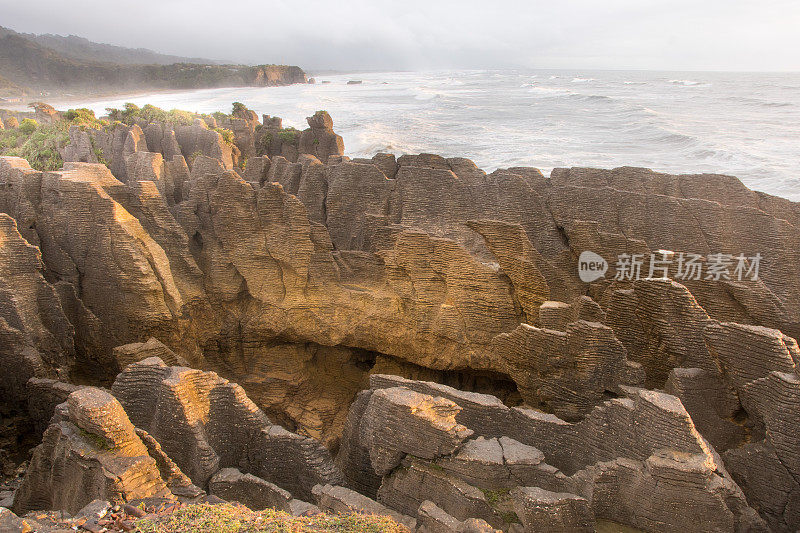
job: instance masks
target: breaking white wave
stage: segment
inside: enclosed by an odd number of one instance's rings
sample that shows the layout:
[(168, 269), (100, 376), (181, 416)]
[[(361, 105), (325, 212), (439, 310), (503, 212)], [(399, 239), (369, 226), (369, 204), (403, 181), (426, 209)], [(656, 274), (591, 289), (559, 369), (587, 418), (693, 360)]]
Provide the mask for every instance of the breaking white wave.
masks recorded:
[(711, 84), (693, 80), (687, 80), (673, 79), (668, 81), (669, 83), (682, 86), (689, 87), (707, 87)]

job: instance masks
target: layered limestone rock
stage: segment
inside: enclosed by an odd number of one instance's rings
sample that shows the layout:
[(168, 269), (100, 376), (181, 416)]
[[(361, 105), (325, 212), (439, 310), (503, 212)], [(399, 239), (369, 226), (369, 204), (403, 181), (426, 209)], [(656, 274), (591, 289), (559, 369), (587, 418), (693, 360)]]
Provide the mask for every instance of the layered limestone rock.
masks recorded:
[(191, 499), (206, 495), (204, 491), (192, 483), (189, 479), (163, 450), (158, 442), (144, 430), (136, 428), (135, 432), (147, 449), (149, 455), (156, 461), (156, 465), (162, 478), (170, 491), (174, 496)]
[[(758, 282), (739, 282), (735, 278), (716, 282), (703, 279), (687, 282), (687, 286), (702, 307), (715, 319), (777, 327), (791, 335), (796, 335), (797, 321), (796, 276), (796, 239), (797, 207), (791, 202), (750, 191), (732, 176), (696, 175), (673, 176), (642, 169), (624, 167), (612, 170), (586, 169), (558, 169), (543, 183), (550, 208), (571, 244), (576, 237), (584, 241), (581, 247), (603, 254), (579, 236), (583, 221), (596, 222), (603, 232), (645, 241), (648, 251), (667, 250), (697, 254), (704, 257), (719, 253), (751, 257), (761, 254), (762, 260)], [(617, 253), (615, 249), (609, 258), (615, 260)], [(766, 242), (761, 236), (771, 235)]]
[(751, 504), (758, 509), (775, 531), (793, 531), (800, 523), (800, 488), (797, 481), (800, 469), (797, 452), (800, 436), (796, 430), (800, 403), (800, 380), (797, 373), (797, 364), (800, 351), (796, 341), (777, 330), (733, 323), (721, 323), (708, 326), (705, 331), (705, 340), (710, 353), (717, 358), (724, 373), (726, 381), (735, 391), (745, 412), (749, 415), (748, 442), (740, 447), (727, 450), (723, 456), (733, 476), (741, 485)]
[(621, 386), (641, 385), (646, 376), (640, 364), (628, 360), (626, 350), (611, 328), (596, 322), (579, 321), (567, 325), (564, 332), (536, 328), (523, 323), (512, 333), (499, 335), (496, 341), (497, 351), (505, 354), (505, 372), (514, 379), (523, 398), (533, 405), (545, 407), (561, 417), (568, 419), (578, 419), (603, 400), (607, 393), (618, 394)]
[(304, 156), (311, 156), (324, 164), (335, 158), (341, 158), (344, 151), (344, 144), (341, 136), (334, 132), (332, 119), (326, 111), (318, 111), (310, 117), (305, 118), (310, 127), (301, 132), (293, 128), (282, 128), (282, 119), (263, 115), (263, 123), (258, 126), (253, 111), (245, 110), (241, 113), (253, 113), (252, 117), (235, 117), (230, 121), (237, 139), (237, 146), (241, 142), (246, 148), (242, 151), (260, 156), (268, 156), (269, 158), (282, 157), (290, 162), (300, 162)]
[(572, 494), (550, 492), (537, 487), (524, 487), (517, 490), (515, 494), (515, 511), (527, 531), (578, 532), (595, 532), (593, 515), (587, 500)]
[(453, 453), (472, 432), (455, 421), (455, 414), (460, 410), (456, 404), (444, 398), (437, 398), (417, 393), (405, 388), (399, 387), (376, 391), (370, 398), (363, 415), (365, 420), (361, 425), (360, 441), (369, 449), (370, 458), (373, 470), (379, 475), (386, 474), (398, 466), (404, 455), (408, 454), (430, 460)]
[(309, 125), (309, 129), (304, 130), (300, 135), (298, 142), (299, 153), (312, 155), (322, 162), (327, 162), (330, 156), (341, 156), (344, 152), (344, 144), (341, 136), (335, 133), (333, 129), (333, 120), (327, 112), (323, 111), (319, 111), (312, 116), (306, 119)]
[(176, 354), (156, 338), (152, 337), (145, 343), (133, 343), (113, 348), (113, 356), (122, 371), (131, 363), (142, 361), (149, 358), (154, 357), (158, 358), (168, 365), (181, 366), (188, 366), (185, 360)]
[[(372, 389), (358, 396), (346, 426), (337, 461), (349, 476), (348, 481), (367, 489), (378, 484), (377, 499), (381, 503), (410, 516), (427, 499), (457, 520), (480, 518), (495, 527), (506, 527), (520, 519), (528, 530), (593, 530), (596, 518), (651, 531), (693, 530), (699, 522), (705, 530), (721, 531), (768, 530), (724, 466), (719, 456), (698, 432), (679, 400), (667, 394), (633, 388), (625, 389), (630, 398), (611, 400), (596, 408), (583, 421), (572, 425), (551, 415), (525, 409), (506, 407), (497, 399), (436, 384), (377, 375), (372, 379)], [(456, 420), (467, 421), (479, 437), (468, 440), (450, 454), (427, 460), (407, 453), (390, 473), (380, 472), (368, 461), (370, 449), (363, 432), (378, 422), (366, 407), (377, 393), (394, 395), (403, 388), (433, 401), (434, 395), (458, 404)], [(399, 413), (387, 418), (390, 427), (406, 427), (412, 415)]]
[(17, 229), (17, 221), (5, 214), (0, 214), (0, 365), (4, 370), (0, 379), (0, 392), (7, 401), (23, 404), (26, 396), (25, 387), (29, 378), (66, 378), (75, 362), (74, 330), (64, 313), (56, 289), (43, 277), (43, 266), (39, 249), (24, 239)]
[[(41, 173), (16, 158), (0, 158), (0, 299), (3, 366), (20, 369), (2, 378), (3, 387), (21, 397), (29, 377), (109, 385), (122, 367), (126, 368), (113, 387), (135, 425), (152, 437), (176, 466), (202, 488), (221, 467), (236, 467), (308, 501), (314, 484), (343, 485), (413, 517), (426, 499), (459, 522), (480, 517), (495, 527), (511, 527), (512, 497), (490, 498), (482, 492), (528, 486), (584, 497), (595, 516), (650, 530), (687, 529), (710, 512), (709, 529), (761, 527), (755, 508), (775, 531), (799, 528), (795, 422), (797, 345), (793, 338), (800, 332), (798, 205), (746, 189), (736, 179), (722, 176), (672, 176), (639, 169), (555, 169), (549, 179), (533, 168), (509, 168), (487, 174), (467, 160), (427, 154), (348, 160), (326, 114), (311, 116), (305, 133), (281, 129), (280, 120), (242, 112), (217, 125), (234, 130), (234, 147), (201, 120), (191, 126), (150, 123), (71, 132), (63, 171)], [(672, 260), (683, 254), (761, 257), (758, 279), (642, 279), (624, 279), (614, 260), (621, 254), (642, 254), (645, 278), (651, 252)], [(606, 276), (586, 285), (578, 279), (578, 256), (592, 250), (610, 263)], [(39, 428), (65, 389), (34, 380), (31, 390), (48, 390), (31, 410)], [(626, 485), (653, 496), (633, 505)], [(150, 356), (220, 374), (157, 364)], [(681, 514), (663, 501), (676, 501), (692, 511)], [(335, 467), (320, 442), (338, 453)]]
[(312, 486), (319, 483), (336, 483), (341, 481), (341, 475), (326, 450), (318, 442), (289, 432), (272, 424), (259, 408), (248, 398), (241, 387), (212, 373), (181, 367), (168, 367), (159, 358), (150, 358), (127, 366), (114, 382), (112, 390), (136, 426), (148, 432), (175, 463), (198, 486), (205, 487), (220, 468), (235, 467), (279, 486), (300, 499), (309, 500)]
[(712, 320), (686, 287), (674, 281), (658, 279), (643, 279), (635, 282), (632, 289), (621, 289), (614, 292), (609, 307), (607, 322), (627, 348), (629, 357), (643, 365), (647, 376), (647, 385), (654, 388), (663, 386), (671, 370), (676, 367), (699, 368), (712, 373), (719, 373), (716, 362), (710, 357), (703, 341), (703, 331)]
[(292, 494), (274, 484), (250, 474), (245, 474), (234, 468), (223, 468), (212, 477), (209, 483), (209, 492), (225, 500), (238, 502), (253, 510), (259, 510), (270, 508), (286, 512), (291, 512)]
[(184, 158), (192, 161), (198, 154), (220, 160), (226, 169), (231, 169), (238, 161), (238, 149), (232, 144), (228, 144), (217, 131), (210, 130), (202, 120), (198, 119), (191, 126), (177, 126), (174, 131), (175, 137)]
[(405, 514), (414, 514), (424, 501), (432, 501), (450, 515), (461, 521), (471, 518), (477, 518), (485, 521), (497, 529), (504, 525), (504, 518), (489, 500), (484, 492), (470, 484), (421, 460), (406, 457), (399, 468), (383, 479), (378, 494), (378, 501)]
[[(538, 320), (537, 305), (555, 295), (567, 302), (581, 302), (578, 316), (590, 323), (603, 319), (603, 311), (578, 300), (568, 250), (535, 186), (555, 187), (537, 173), (519, 168), (485, 175), (467, 161), (415, 156), (391, 164), (382, 157), (369, 164), (343, 162), (326, 166), (315, 159), (291, 168), (273, 161), (266, 179), (282, 182), (283, 192), (267, 182), (256, 187), (199, 159), (196, 172), (181, 185), (181, 199), (170, 214), (144, 188), (138, 197), (122, 193), (119, 185), (104, 187), (124, 210), (133, 215), (163, 250), (170, 264), (170, 274), (156, 270), (157, 278), (165, 282), (169, 312), (160, 325), (143, 328), (177, 350), (176, 338), (184, 339), (180, 355), (193, 362), (201, 351), (215, 360), (231, 360), (236, 339), (246, 335), (254, 353), (274, 344), (278, 333), (292, 342), (311, 342), (323, 346), (339, 345), (379, 353), (437, 370), (464, 368), (496, 373), (514, 380), (525, 401), (552, 409), (570, 419), (581, 416), (607, 394), (618, 394), (617, 385), (640, 384), (641, 375), (607, 331), (595, 326), (579, 326), (567, 339), (519, 325)], [(582, 359), (587, 350), (602, 355), (583, 376), (563, 376), (563, 380), (587, 380), (577, 394), (556, 383), (548, 383), (555, 369), (527, 366), (529, 344), (564, 352), (561, 360)], [(199, 289), (199, 278), (208, 278), (213, 297), (228, 302), (221, 315), (191, 310), (188, 324), (178, 321), (185, 300), (210, 298)], [(343, 409), (321, 408), (317, 423), (303, 408), (290, 418), (313, 435), (328, 437), (322, 427), (344, 419)], [(110, 317), (87, 295), (81, 300), (101, 322), (111, 323)], [(363, 179), (376, 180), (375, 200), (362, 201)], [(134, 329), (107, 344), (115, 345), (143, 340)], [(472, 202), (476, 190), (492, 191), (485, 205)], [(285, 410), (279, 397), (270, 393), (261, 403)], [(286, 206), (280, 216), (263, 211), (272, 201)], [(280, 260), (284, 245), (302, 251), (286, 261)], [(245, 316), (242, 332), (230, 330), (234, 316)], [(568, 224), (578, 243), (587, 226)], [(333, 309), (346, 309), (358, 318), (346, 322)], [(231, 376), (245, 382), (250, 374), (245, 368)], [(380, 328), (385, 320), (402, 324), (401, 328)], [(145, 192), (152, 207), (138, 207)], [(268, 315), (247, 311), (254, 306), (267, 310)], [(343, 202), (349, 198), (361, 198), (352, 207)], [(647, 361), (638, 349), (633, 360)], [(186, 266), (176, 279), (175, 274), (180, 262)], [(441, 200), (452, 204), (448, 210), (439, 207)], [(297, 193), (302, 205), (285, 193)], [(164, 236), (161, 227), (176, 228)], [(660, 369), (665, 380), (670, 366)], [(565, 192), (583, 193), (575, 186)], [(170, 289), (173, 281), (181, 298)], [(519, 206), (523, 216), (508, 207)], [(353, 395), (351, 387), (341, 395)]]
[(139, 498), (154, 497), (173, 497), (162, 478), (156, 463), (139, 437), (119, 402), (108, 393), (96, 388), (84, 388), (70, 394), (59, 415), (44, 433), (42, 443), (35, 449), (23, 482), (15, 494), (14, 509), (19, 513), (34, 509), (62, 509), (74, 514), (92, 500), (99, 499), (120, 503)]
[(321, 510), (337, 513), (361, 513), (388, 516), (407, 527), (411, 532), (416, 529), (416, 519), (399, 513), (359, 493), (342, 486), (318, 485), (313, 488), (313, 493), (316, 499), (317, 505)]
[(31, 377), (26, 384), (27, 409), (29, 417), (34, 426), (34, 430), (40, 438), (48, 427), (58, 405), (66, 401), (70, 394), (81, 388), (80, 386), (54, 380), (55, 379)]
[(423, 533), (494, 533), (498, 531), (493, 528), (483, 520), (473, 518), (465, 521), (460, 521), (445, 512), (431, 501), (426, 501), (421, 504), (417, 514), (418, 532)]

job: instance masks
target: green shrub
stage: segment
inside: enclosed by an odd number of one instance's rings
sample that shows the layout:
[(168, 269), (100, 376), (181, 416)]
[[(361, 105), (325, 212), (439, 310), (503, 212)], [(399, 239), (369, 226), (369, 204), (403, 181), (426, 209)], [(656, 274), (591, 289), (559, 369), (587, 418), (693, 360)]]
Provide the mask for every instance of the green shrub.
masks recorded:
[(278, 133), (278, 137), (283, 143), (295, 145), (297, 144), (299, 139), (300, 131), (292, 127), (291, 127), (281, 129)]
[(268, 154), (272, 141), (272, 134), (268, 131), (257, 137), (256, 144), (256, 154), (260, 156)]
[(77, 109), (70, 109), (63, 114), (63, 118), (72, 125), (76, 125), (82, 127), (92, 127), (90, 128), (100, 129), (108, 125), (107, 121), (98, 120), (95, 115), (93, 110), (85, 108), (81, 108)]
[(233, 145), (235, 138), (233, 131), (229, 129), (223, 128), (217, 127), (219, 128), (213, 128), (213, 131), (215, 131), (221, 135), (224, 142), (229, 145)]
[(89, 137), (90, 143), (92, 147), (93, 152), (98, 162), (104, 165), (108, 166), (108, 162), (106, 160), (102, 151), (96, 145), (95, 139), (91, 134)]
[(38, 128), (38, 124), (34, 119), (26, 118), (21, 121), (19, 128), (20, 132), (26, 135), (30, 135)]
[(4, 154), (9, 150), (16, 148), (28, 137), (17, 129), (7, 129), (5, 130), (0, 130), (0, 154)]
[(480, 489), (484, 494), (486, 498), (487, 503), (491, 506), (496, 507), (500, 502), (504, 498), (509, 494), (510, 489), (504, 488), (492, 490), (493, 489)]
[(201, 118), (199, 114), (176, 109), (166, 111), (150, 104), (145, 105), (141, 108), (132, 103), (126, 103), (123, 109), (107, 108), (109, 118), (113, 121), (118, 121), (130, 125), (134, 124), (137, 120), (141, 120), (147, 123), (167, 123), (175, 125), (192, 125), (194, 118)]
[(79, 108), (77, 109), (69, 109), (63, 114), (63, 118), (68, 121), (73, 122), (77, 120), (86, 121), (91, 121), (96, 120), (95, 114), (93, 110), (86, 108)]
[(232, 114), (236, 114), (240, 112), (244, 112), (249, 110), (248, 109), (243, 103), (239, 102), (233, 102), (232, 106), (233, 110)]
[(176, 109), (173, 109), (168, 112), (166, 122), (175, 125), (191, 125), (195, 118), (202, 118), (198, 114)]
[(66, 130), (70, 124), (66, 122), (61, 122), (50, 125), (35, 126), (35, 130), (27, 136), (22, 132), (14, 139), (2, 139), (0, 152), (4, 155), (16, 156), (27, 159), (32, 168), (42, 171), (48, 171), (59, 170), (64, 165), (59, 150), (69, 142), (69, 137)]
[(98, 448), (102, 450), (113, 450), (114, 448), (113, 444), (104, 437), (91, 433), (79, 427), (80, 434), (87, 440), (91, 442)]

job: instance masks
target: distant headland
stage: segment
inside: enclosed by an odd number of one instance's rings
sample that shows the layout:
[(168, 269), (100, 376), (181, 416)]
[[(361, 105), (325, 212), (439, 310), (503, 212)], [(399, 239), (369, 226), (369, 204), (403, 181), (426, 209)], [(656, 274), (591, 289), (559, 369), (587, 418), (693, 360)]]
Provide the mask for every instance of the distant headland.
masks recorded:
[(274, 86), (309, 82), (305, 72), (298, 66), (268, 64), (256, 65), (224, 64), (215, 60), (165, 55), (145, 49), (133, 49), (92, 42), (76, 36), (35, 35), (19, 33), (0, 26), (0, 104), (24, 103), (26, 99), (44, 96), (59, 97), (72, 93), (93, 94), (119, 94), (142, 90), (180, 90), (221, 87)]

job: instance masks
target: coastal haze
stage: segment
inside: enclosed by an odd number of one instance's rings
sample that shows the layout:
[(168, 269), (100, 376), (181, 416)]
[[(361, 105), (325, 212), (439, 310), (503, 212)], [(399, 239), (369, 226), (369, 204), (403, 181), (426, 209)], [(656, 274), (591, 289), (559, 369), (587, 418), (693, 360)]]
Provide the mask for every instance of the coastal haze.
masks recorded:
[(252, 0), (140, 0), (122, 16), (110, 15), (107, 4), (93, 0), (19, 2), (11, 0), (0, 0), (0, 24), (24, 32), (80, 35), (91, 40), (185, 56), (198, 56), (252, 64), (279, 63), (298, 65), (306, 69), (363, 69), (410, 70), (437, 68), (541, 68), (772, 71), (800, 70), (800, 31), (800, 4), (792, 0), (710, 0), (699, 2), (692, 0), (611, 0), (599, 3), (593, 0), (546, 1), (410, 0), (399, 4), (390, 0), (368, 0), (287, 2)]
[[(470, 158), (486, 170), (519, 166), (534, 166), (548, 173), (554, 167), (577, 166), (610, 167), (639, 166), (670, 173), (715, 173), (736, 175), (750, 188), (800, 201), (800, 73), (739, 73), (531, 70), (471, 71), (390, 72), (317, 76), (318, 84), (265, 88), (214, 89), (176, 93), (159, 93), (68, 104), (93, 109), (99, 117), (107, 107), (120, 107), (127, 102), (208, 113), (229, 107), (231, 101), (240, 101), (258, 113), (284, 117), (284, 124), (304, 128), (304, 118), (322, 108), (332, 115), (345, 142), (345, 154), (355, 157), (370, 157), (377, 152), (404, 154), (426, 152)], [(360, 85), (346, 85), (352, 79), (362, 80)]]

